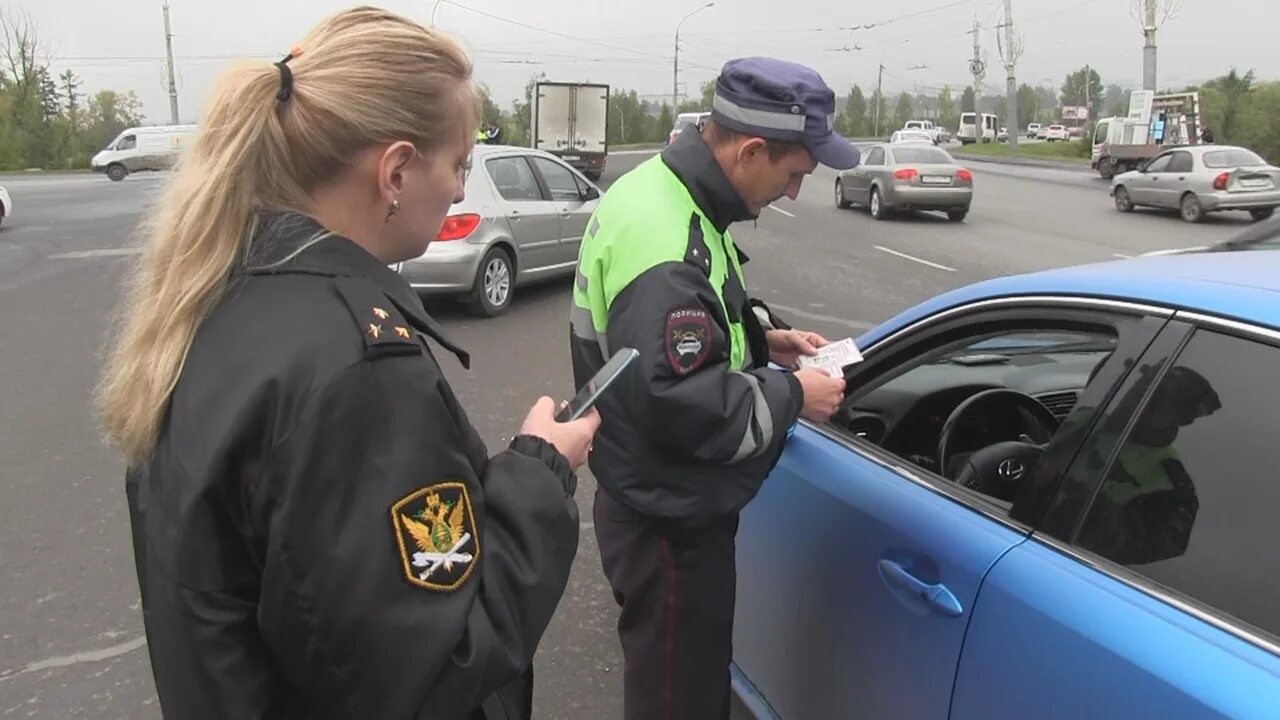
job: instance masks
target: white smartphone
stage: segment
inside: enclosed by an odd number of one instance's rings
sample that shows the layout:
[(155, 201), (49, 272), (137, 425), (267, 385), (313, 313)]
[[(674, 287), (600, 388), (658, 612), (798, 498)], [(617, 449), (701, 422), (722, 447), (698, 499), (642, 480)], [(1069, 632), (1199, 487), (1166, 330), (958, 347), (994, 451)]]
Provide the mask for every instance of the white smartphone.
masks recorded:
[(581, 388), (571, 401), (555, 415), (556, 422), (569, 422), (577, 419), (589, 410), (601, 395), (639, 355), (638, 349), (630, 348), (622, 348), (614, 354), (596, 374)]

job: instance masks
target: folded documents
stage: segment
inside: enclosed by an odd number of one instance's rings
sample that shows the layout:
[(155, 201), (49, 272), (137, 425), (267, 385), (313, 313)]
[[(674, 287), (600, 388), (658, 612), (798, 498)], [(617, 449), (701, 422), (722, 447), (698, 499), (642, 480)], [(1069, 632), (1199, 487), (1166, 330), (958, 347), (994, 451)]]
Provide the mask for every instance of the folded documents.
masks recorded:
[(840, 378), (844, 377), (844, 368), (863, 361), (863, 357), (852, 339), (846, 339), (831, 343), (819, 349), (817, 356), (801, 356), (798, 361), (801, 369), (810, 368), (816, 368), (824, 371), (832, 377)]

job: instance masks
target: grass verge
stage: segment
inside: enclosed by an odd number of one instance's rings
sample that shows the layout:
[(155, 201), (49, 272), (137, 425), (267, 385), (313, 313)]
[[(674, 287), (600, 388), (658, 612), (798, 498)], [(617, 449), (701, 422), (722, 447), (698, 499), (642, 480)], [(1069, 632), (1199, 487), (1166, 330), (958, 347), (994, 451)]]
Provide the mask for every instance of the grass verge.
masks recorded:
[(1091, 159), (1080, 156), (1080, 147), (1078, 142), (1042, 142), (1020, 144), (1016, 151), (1006, 143), (971, 144), (957, 150), (956, 154), (995, 157), (1012, 157), (1030, 159), (1059, 161), (1076, 164), (1088, 165)]

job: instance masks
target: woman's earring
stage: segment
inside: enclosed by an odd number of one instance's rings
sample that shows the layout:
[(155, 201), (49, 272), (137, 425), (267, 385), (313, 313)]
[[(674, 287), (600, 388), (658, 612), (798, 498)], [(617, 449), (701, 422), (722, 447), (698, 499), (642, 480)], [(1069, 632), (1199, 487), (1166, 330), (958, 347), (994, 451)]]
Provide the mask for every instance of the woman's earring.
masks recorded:
[(399, 203), (398, 199), (393, 199), (388, 205), (387, 214), (384, 222), (388, 222), (399, 212)]

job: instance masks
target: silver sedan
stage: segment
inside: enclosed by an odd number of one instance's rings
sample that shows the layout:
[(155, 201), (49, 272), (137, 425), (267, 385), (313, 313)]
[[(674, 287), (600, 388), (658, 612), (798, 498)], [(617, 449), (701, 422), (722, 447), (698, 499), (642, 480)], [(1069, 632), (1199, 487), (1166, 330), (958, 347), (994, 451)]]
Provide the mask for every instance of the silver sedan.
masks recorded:
[(857, 168), (841, 172), (835, 183), (835, 200), (837, 207), (846, 208), (856, 204), (868, 207), (873, 218), (881, 220), (894, 210), (937, 210), (946, 212), (950, 220), (957, 222), (964, 220), (971, 205), (973, 189), (973, 174), (961, 166), (945, 150), (922, 143), (904, 143), (892, 145), (877, 145), (865, 152), (863, 161)]
[(529, 148), (477, 145), (471, 156), (472, 170), (465, 184), (465, 200), (454, 206), (424, 255), (394, 266), (420, 294), (459, 295), (477, 315), (496, 316), (509, 309), (515, 287), (533, 282), (572, 275), (587, 224), (597, 206), (601, 191), (580, 173), (550, 154)]
[(1117, 175), (1112, 181), (1110, 192), (1119, 211), (1130, 212), (1137, 206), (1177, 209), (1186, 222), (1199, 222), (1209, 212), (1232, 210), (1249, 212), (1255, 221), (1271, 217), (1280, 202), (1280, 168), (1272, 166), (1250, 150), (1234, 146), (1199, 145), (1173, 148), (1155, 157), (1141, 169)]

